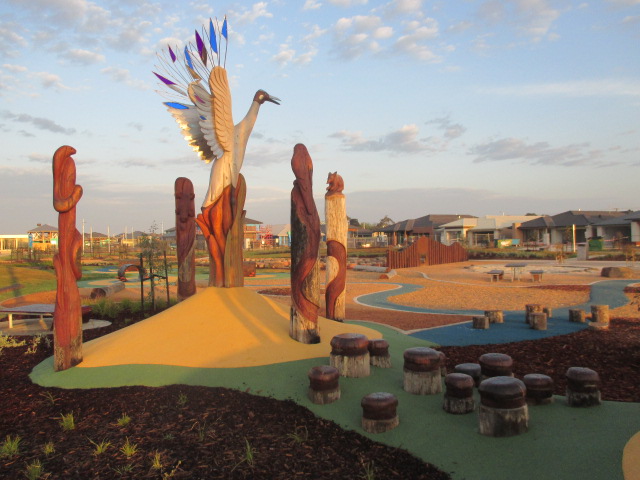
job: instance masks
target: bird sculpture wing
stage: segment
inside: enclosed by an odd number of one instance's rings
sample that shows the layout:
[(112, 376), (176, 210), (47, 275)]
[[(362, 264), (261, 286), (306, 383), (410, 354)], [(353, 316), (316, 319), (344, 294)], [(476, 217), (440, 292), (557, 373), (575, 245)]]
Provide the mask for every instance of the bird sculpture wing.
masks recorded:
[(212, 106), (211, 110), (213, 118), (213, 124), (217, 141), (225, 152), (232, 152), (234, 144), (234, 126), (232, 116), (232, 111), (231, 96), (226, 71), (223, 67), (215, 66), (211, 71), (209, 78), (209, 85), (212, 96)]
[(220, 148), (212, 148), (210, 141), (205, 131), (201, 129), (202, 116), (198, 108), (194, 105), (188, 105), (176, 102), (164, 102), (168, 110), (177, 122), (180, 127), (183, 134), (188, 143), (198, 154), (201, 159), (207, 163), (209, 163), (220, 155)]

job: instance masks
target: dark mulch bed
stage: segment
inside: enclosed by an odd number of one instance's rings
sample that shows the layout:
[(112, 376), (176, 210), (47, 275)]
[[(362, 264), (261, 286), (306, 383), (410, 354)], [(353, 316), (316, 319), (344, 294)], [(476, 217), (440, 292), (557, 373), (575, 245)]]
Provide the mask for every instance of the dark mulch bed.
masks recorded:
[(598, 372), (601, 379), (601, 393), (604, 400), (628, 402), (640, 402), (640, 319), (612, 319), (609, 330), (599, 331), (585, 330), (571, 334), (537, 340), (497, 345), (477, 345), (461, 347), (442, 347), (438, 349), (447, 355), (447, 366), (451, 372), (457, 363), (477, 363), (480, 356), (485, 353), (495, 352), (508, 354), (514, 359), (514, 375), (520, 378), (529, 373), (542, 373), (553, 377), (556, 395), (565, 395), (566, 384), (565, 373), (568, 368), (574, 366), (590, 368)]
[[(0, 448), (7, 435), (21, 437), (19, 455), (9, 457), (0, 455), (0, 478), (14, 479), (25, 478), (27, 466), (39, 459), (44, 472), (57, 479), (168, 478), (208, 479), (346, 479), (363, 478), (370, 469), (378, 479), (449, 479), (448, 475), (402, 450), (379, 444), (352, 431), (345, 431), (334, 423), (320, 418), (292, 401), (279, 401), (229, 389), (177, 385), (158, 388), (135, 387), (83, 390), (44, 388), (31, 383), (28, 377), (32, 367), (51, 354), (51, 348), (40, 347), (35, 354), (27, 354), (26, 347), (4, 348), (0, 356), (0, 397), (4, 401), (0, 410)], [(65, 432), (61, 426), (61, 415), (73, 414), (76, 428)], [(85, 332), (85, 340), (107, 333), (115, 328), (109, 328)], [(122, 450), (127, 440), (138, 448), (128, 459)], [(104, 453), (96, 455), (96, 445), (104, 441), (111, 444)], [(160, 454), (162, 469), (152, 468), (155, 454)], [(43, 450), (46, 442), (51, 442), (56, 451), (47, 455)], [(131, 420), (126, 426), (119, 426), (117, 421), (126, 414)]]

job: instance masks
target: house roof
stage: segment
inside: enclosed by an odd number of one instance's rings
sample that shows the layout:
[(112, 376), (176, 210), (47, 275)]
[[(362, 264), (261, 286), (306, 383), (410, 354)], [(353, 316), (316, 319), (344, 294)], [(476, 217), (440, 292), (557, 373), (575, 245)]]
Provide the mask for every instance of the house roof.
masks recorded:
[(263, 223), (263, 222), (245, 217), (243, 221), (245, 225), (259, 225)]
[(32, 229), (28, 230), (28, 233), (52, 232), (57, 232), (58, 228), (57, 227), (46, 224), (41, 224), (43, 225), (39, 225)]
[(514, 223), (520, 223), (535, 219), (539, 216), (527, 215), (522, 216), (504, 215), (488, 215), (483, 217), (479, 217), (477, 225), (469, 230), (472, 232), (487, 231), (494, 231), (512, 227)]
[(633, 222), (640, 220), (640, 211), (635, 211), (623, 216), (611, 218), (595, 223), (596, 226), (623, 226), (628, 225)]
[(610, 211), (573, 211), (571, 210), (551, 216), (546, 215), (534, 220), (522, 223), (520, 229), (557, 228), (569, 227), (573, 225), (578, 226), (583, 226), (592, 225), (611, 218), (621, 217), (630, 212)]
[(429, 233), (433, 231), (433, 229), (452, 221), (463, 218), (477, 218), (473, 216), (465, 214), (461, 215), (455, 214), (430, 214), (414, 219), (408, 219), (380, 229), (377, 228), (372, 231), (375, 231), (388, 233), (399, 232), (406, 232), (410, 234), (418, 234)]

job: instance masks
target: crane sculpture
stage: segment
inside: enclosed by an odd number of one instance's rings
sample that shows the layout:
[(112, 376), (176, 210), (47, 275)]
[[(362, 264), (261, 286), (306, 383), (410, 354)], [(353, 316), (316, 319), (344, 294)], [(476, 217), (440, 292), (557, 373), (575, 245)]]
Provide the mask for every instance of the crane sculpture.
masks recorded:
[[(210, 286), (225, 287), (243, 286), (242, 253), (244, 206), (246, 187), (244, 178), (240, 173), (249, 137), (255, 124), (260, 107), (266, 101), (279, 104), (279, 99), (262, 90), (256, 92), (247, 114), (237, 125), (233, 124), (231, 97), (225, 66), (228, 42), (227, 23), (226, 17), (222, 26), (216, 30), (211, 19), (208, 32), (203, 26), (202, 35), (195, 31), (195, 45), (189, 43), (182, 52), (169, 46), (167, 52), (158, 55), (164, 75), (153, 73), (171, 92), (158, 92), (162, 94), (170, 93), (172, 101), (163, 102), (179, 125), (188, 143), (206, 163), (213, 162), (208, 189), (201, 210), (196, 220), (206, 239), (210, 257)], [(222, 65), (218, 47), (225, 38), (225, 59)], [(203, 79), (207, 79), (208, 87), (203, 83)]]

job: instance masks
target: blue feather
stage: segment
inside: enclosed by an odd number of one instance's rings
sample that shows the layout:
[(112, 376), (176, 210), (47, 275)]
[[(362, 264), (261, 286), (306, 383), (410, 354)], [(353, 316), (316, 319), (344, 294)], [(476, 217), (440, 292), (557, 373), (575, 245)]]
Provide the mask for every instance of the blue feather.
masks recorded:
[(187, 47), (185, 46), (184, 52), (187, 63), (190, 68), (193, 68), (193, 66), (191, 58), (188, 51)]
[(182, 110), (187, 109), (189, 109), (189, 107), (180, 103), (174, 102), (162, 102), (168, 107)]
[(210, 44), (212, 51), (218, 54), (217, 44), (215, 30), (214, 31), (214, 26), (211, 19), (210, 20), (210, 31), (209, 35), (210, 39)]

